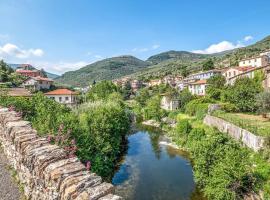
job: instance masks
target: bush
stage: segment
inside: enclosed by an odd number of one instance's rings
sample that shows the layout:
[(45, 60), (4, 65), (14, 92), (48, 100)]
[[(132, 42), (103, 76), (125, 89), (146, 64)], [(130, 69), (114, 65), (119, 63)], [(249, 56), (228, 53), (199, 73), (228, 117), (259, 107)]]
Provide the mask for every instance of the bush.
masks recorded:
[(238, 108), (236, 107), (237, 106), (231, 103), (222, 103), (218, 105), (222, 106), (221, 107), (221, 111), (222, 110), (226, 112), (237, 112), (238, 110)]
[(266, 92), (263, 92), (257, 95), (256, 100), (256, 105), (257, 105), (259, 109), (258, 108), (259, 113), (262, 113), (260, 114), (265, 115), (270, 112), (270, 92), (268, 91), (264, 91)]
[(188, 119), (184, 119), (180, 121), (177, 123), (176, 130), (176, 132), (182, 135), (184, 134), (184, 135), (188, 134), (191, 130), (192, 128), (190, 124)]
[(79, 115), (79, 125), (82, 129), (82, 133), (75, 135), (75, 139), (77, 140), (78, 144), (78, 155), (81, 160), (85, 161), (89, 160), (92, 164), (92, 170), (100, 175), (104, 177), (110, 177), (113, 173), (115, 164), (121, 153), (123, 149), (123, 141), (125, 141), (125, 136), (128, 132), (130, 123), (128, 112), (118, 104), (114, 102), (107, 102), (99, 101), (101, 102), (89, 103), (81, 106), (78, 111)]
[(242, 78), (240, 78), (236, 80), (234, 85), (227, 88), (227, 89), (222, 96), (223, 101), (229, 102), (235, 104), (239, 110), (239, 111), (244, 112), (253, 112), (257, 110), (256, 101), (256, 95), (262, 91), (262, 87), (261, 84), (254, 80), (246, 77)]
[(208, 110), (209, 103), (215, 102), (213, 100), (206, 98), (202, 98), (200, 99), (196, 99), (191, 101), (186, 105), (185, 109), (185, 113), (191, 116), (196, 116), (196, 118), (201, 119), (204, 117)]

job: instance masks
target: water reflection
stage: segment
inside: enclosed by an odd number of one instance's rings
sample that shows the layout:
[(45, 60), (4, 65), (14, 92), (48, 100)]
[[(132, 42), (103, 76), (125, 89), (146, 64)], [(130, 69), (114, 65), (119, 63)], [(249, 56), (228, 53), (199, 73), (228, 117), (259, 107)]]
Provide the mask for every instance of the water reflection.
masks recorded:
[(157, 200), (161, 199), (172, 200), (178, 199), (183, 200), (193, 199), (192, 194), (195, 199), (202, 199), (200, 195), (197, 196), (195, 184), (193, 178), (192, 168), (186, 153), (167, 145), (161, 145), (161, 134), (155, 131), (139, 131), (128, 137), (128, 149), (127, 153), (124, 157), (122, 163), (113, 178), (112, 182), (116, 187), (116, 193), (126, 199), (150, 200), (153, 199)]

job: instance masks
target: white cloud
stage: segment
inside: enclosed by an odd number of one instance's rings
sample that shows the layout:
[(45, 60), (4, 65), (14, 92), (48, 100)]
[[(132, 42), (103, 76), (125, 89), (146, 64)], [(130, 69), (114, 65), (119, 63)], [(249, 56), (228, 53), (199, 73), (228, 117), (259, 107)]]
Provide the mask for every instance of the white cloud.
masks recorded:
[(7, 58), (17, 58), (21, 59), (33, 57), (40, 57), (44, 55), (44, 51), (41, 49), (21, 49), (17, 46), (13, 44), (9, 43), (8, 43), (3, 46), (0, 46), (0, 55), (1, 57), (6, 59)]
[(227, 41), (223, 41), (215, 44), (210, 45), (208, 48), (201, 50), (196, 50), (192, 51), (193, 53), (208, 54), (218, 53), (224, 51), (231, 50), (236, 48), (240, 48), (246, 46), (245, 43), (251, 40), (253, 40), (253, 37), (249, 35), (247, 36), (245, 36), (242, 40), (238, 41), (235, 43)]
[(244, 45), (240, 43), (234, 44), (232, 42), (226, 41), (221, 41), (223, 42), (218, 42), (220, 43), (210, 45), (209, 47), (203, 50), (197, 50), (191, 51), (194, 53), (209, 54), (218, 53), (224, 51), (231, 50), (237, 48), (243, 47)]
[(244, 42), (245, 40), (246, 42), (254, 39), (253, 38), (253, 37), (249, 35), (250, 36), (245, 36), (244, 38)]
[(153, 51), (154, 50), (159, 48), (161, 46), (157, 44), (156, 44), (152, 46)]

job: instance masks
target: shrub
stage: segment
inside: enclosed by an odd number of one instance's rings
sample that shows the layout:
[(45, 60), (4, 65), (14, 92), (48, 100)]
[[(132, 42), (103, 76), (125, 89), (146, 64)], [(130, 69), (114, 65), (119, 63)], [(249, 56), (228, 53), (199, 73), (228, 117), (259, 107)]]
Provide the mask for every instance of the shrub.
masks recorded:
[(196, 116), (196, 118), (201, 119), (203, 119), (208, 110), (209, 103), (215, 102), (213, 100), (206, 98), (200, 98), (202, 99), (197, 99), (193, 100), (187, 104), (185, 109), (185, 113), (192, 116)]
[(243, 112), (253, 112), (257, 110), (256, 101), (256, 95), (263, 90), (261, 84), (254, 80), (246, 77), (243, 78), (240, 78), (236, 80), (234, 85), (227, 88), (226, 92), (223, 94), (223, 98), (222, 99), (228, 102), (235, 104), (240, 111)]
[(238, 110), (238, 108), (236, 107), (237, 106), (231, 103), (222, 103), (218, 105), (222, 106), (221, 107), (221, 111), (222, 110), (226, 112), (237, 112)]
[(270, 112), (270, 92), (268, 91), (264, 91), (266, 92), (263, 92), (257, 95), (256, 100), (256, 105), (257, 105), (259, 109), (258, 108), (259, 113), (260, 113), (265, 116), (266, 114)]
[(130, 124), (128, 112), (118, 104), (114, 102), (106, 102), (100, 101), (93, 103), (88, 103), (81, 106), (78, 111), (79, 121), (79, 125), (82, 129), (81, 133), (75, 135), (75, 138), (78, 143), (78, 155), (81, 160), (85, 161), (90, 160), (92, 164), (92, 170), (100, 175), (104, 177), (110, 177), (113, 173), (114, 167), (117, 160), (122, 151), (123, 145), (123, 141), (125, 141), (125, 136), (128, 132), (129, 126)]
[(177, 123), (176, 130), (177, 133), (186, 135), (187, 134), (191, 131), (192, 128), (190, 124), (188, 119), (184, 119), (182, 120)]

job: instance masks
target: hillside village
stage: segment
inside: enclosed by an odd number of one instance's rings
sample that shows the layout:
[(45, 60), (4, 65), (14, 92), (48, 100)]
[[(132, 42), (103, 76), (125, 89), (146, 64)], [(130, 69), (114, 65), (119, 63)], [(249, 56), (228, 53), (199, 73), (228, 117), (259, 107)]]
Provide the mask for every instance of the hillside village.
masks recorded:
[[(82, 161), (81, 170), (91, 170), (110, 182), (120, 158), (125, 152), (125, 147), (131, 126), (139, 126), (154, 127), (160, 129), (171, 142), (172, 147), (182, 149), (190, 153), (194, 163), (195, 179), (203, 196), (209, 199), (256, 199), (261, 200), (270, 198), (270, 158), (268, 141), (270, 136), (270, 102), (270, 49), (248, 56), (240, 60), (236, 65), (216, 67), (212, 58), (204, 58), (203, 67), (183, 73), (169, 73), (163, 76), (143, 79), (130, 75), (112, 80), (94, 81), (85, 87), (69, 87), (59, 84), (59, 80), (49, 78), (44, 70), (39, 70), (28, 64), (22, 64), (13, 69), (1, 60), (0, 107), (0, 116), (5, 116), (9, 120), (28, 120), (37, 131), (38, 135), (26, 135), (27, 142), (34, 140), (42, 140), (34, 148), (42, 148), (43, 142), (49, 145), (59, 145), (71, 159), (77, 156), (80, 161), (76, 161), (76, 165)], [(109, 184), (104, 188), (99, 188), (98, 194), (106, 195), (111, 193), (113, 186)], [(58, 195), (71, 195), (60, 191), (55, 187), (50, 189)], [(70, 172), (60, 171), (67, 176), (71, 176), (76, 169), (74, 165)], [(50, 149), (45, 149), (45, 154), (50, 160)], [(217, 177), (221, 177), (218, 184), (214, 184)], [(36, 189), (35, 194), (41, 195), (40, 189)], [(6, 145), (6, 151), (10, 151), (10, 146)], [(217, 192), (222, 198), (216, 198)], [(55, 152), (56, 159), (60, 156)], [(43, 183), (42, 190), (45, 185), (50, 183)], [(21, 174), (18, 166), (14, 165)], [(223, 177), (230, 177), (229, 181)], [(18, 164), (24, 166), (24, 162)], [(239, 175), (235, 176), (236, 171)]]

